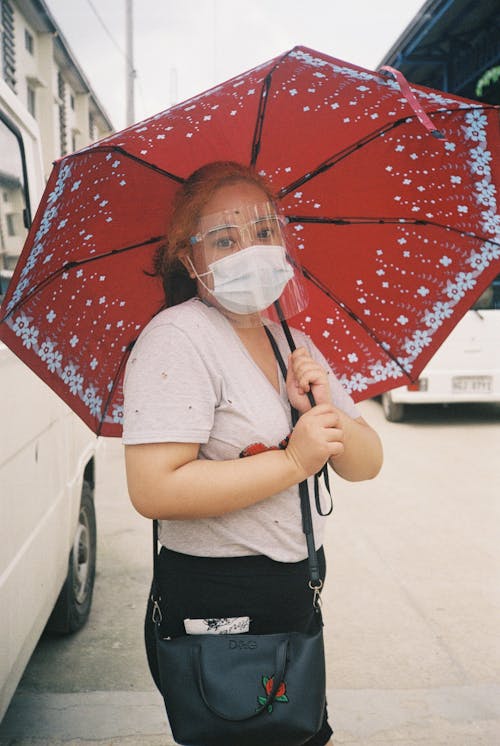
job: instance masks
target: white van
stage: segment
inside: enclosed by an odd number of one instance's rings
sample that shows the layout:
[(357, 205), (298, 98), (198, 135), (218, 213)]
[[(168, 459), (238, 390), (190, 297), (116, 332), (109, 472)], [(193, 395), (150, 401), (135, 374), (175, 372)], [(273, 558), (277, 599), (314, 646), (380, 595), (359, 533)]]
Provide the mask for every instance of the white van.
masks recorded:
[[(96, 437), (49, 388), (0, 341), (0, 721), (3, 716), (37, 642), (45, 628), (62, 633), (74, 632), (84, 624), (90, 611), (96, 563), (96, 529), (94, 503)], [(23, 245), (33, 208), (40, 198), (44, 184), (39, 131), (36, 123), (9, 88), (0, 79), (0, 303)]]
[(479, 402), (500, 403), (500, 274), (492, 284), (481, 296), (471, 310), (467, 312), (429, 362), (415, 384), (397, 388), (382, 395), (382, 406), (386, 419), (392, 422), (403, 421), (407, 405), (431, 403), (445, 403)]

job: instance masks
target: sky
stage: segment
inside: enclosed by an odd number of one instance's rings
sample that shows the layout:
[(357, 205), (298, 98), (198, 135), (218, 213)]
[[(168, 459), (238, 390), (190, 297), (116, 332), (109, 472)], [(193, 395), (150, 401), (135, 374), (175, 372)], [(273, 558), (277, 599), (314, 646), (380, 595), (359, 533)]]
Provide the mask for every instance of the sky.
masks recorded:
[[(367, 0), (245, 0), (133, 0), (135, 91), (135, 121), (139, 121), (266, 61), (299, 44), (370, 69), (375, 69), (401, 33), (424, 4), (423, 0), (387, 0), (383, 3)], [(44, 0), (116, 130), (126, 126), (126, 85), (125, 0)]]

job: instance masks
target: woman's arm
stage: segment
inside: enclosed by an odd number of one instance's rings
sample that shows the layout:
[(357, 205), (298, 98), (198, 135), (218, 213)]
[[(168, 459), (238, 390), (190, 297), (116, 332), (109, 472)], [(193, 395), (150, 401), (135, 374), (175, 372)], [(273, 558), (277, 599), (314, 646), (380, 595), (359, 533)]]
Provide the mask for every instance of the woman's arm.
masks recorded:
[(329, 459), (329, 463), (336, 473), (345, 479), (351, 481), (360, 481), (374, 478), (380, 471), (383, 461), (383, 451), (381, 441), (378, 435), (362, 417), (352, 419), (338, 410), (339, 426), (344, 435), (344, 449), (342, 453)]
[(218, 461), (198, 459), (199, 444), (185, 443), (160, 443), (125, 446), (125, 452), (128, 488), (133, 505), (144, 517), (176, 520), (213, 517), (244, 508), (259, 502), (303, 480), (320, 469), (328, 459), (339, 455), (343, 449), (337, 426), (338, 418), (333, 406), (326, 404), (313, 408), (301, 418), (294, 429), (286, 449), (270, 451), (241, 459)]

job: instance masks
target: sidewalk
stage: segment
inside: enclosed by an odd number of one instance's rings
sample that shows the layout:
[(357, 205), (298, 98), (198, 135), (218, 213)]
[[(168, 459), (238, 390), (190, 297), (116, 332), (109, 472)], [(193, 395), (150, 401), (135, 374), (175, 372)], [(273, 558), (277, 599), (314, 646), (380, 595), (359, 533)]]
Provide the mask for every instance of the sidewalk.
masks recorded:
[[(420, 744), (428, 746), (497, 746), (500, 742), (499, 736), (498, 705), (500, 701), (500, 686), (485, 687), (444, 687), (439, 689), (391, 690), (328, 690), (328, 699), (331, 711), (335, 714), (335, 746), (366, 746), (394, 744), (405, 746)], [(0, 740), (1, 746), (90, 746), (98, 743), (104, 746), (175, 746), (166, 726), (163, 702), (156, 692), (81, 692), (73, 694), (23, 694), (18, 701), (19, 707), (11, 708), (2, 727), (3, 734)], [(28, 739), (22, 737), (27, 731), (38, 735)]]

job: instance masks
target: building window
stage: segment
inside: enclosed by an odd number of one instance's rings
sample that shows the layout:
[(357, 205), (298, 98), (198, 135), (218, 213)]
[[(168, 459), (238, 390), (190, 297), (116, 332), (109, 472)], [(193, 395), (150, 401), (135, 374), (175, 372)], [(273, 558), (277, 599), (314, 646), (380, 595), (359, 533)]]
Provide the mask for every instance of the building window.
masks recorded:
[(75, 109), (75, 98), (73, 94), (71, 94), (70, 97), (70, 105), (72, 110), (74, 111)]
[(57, 79), (59, 103), (59, 117), (60, 139), (60, 153), (62, 157), (67, 154), (67, 133), (66, 110), (66, 84), (60, 71), (58, 71)]
[(30, 114), (34, 117), (36, 117), (36, 94), (35, 89), (28, 84), (27, 89), (27, 107)]
[[(0, 118), (0, 153), (2, 157), (0, 171), (0, 300), (6, 289), (25, 241), (27, 231), (24, 227), (23, 213), (29, 222), (30, 215), (27, 197), (27, 191), (24, 180), (25, 168), (25, 161), (20, 136), (11, 130), (7, 124)], [(9, 158), (4, 158), (7, 153)]]
[(4, 79), (11, 89), (16, 93), (15, 62), (15, 41), (14, 18), (13, 8), (9, 0), (1, 0), (0, 6), (1, 10), (0, 18), (1, 30), (1, 36), (2, 74)]
[(15, 220), (15, 215), (11, 213), (7, 213), (5, 217), (6, 218), (7, 234), (10, 238), (16, 235)]
[(94, 116), (90, 111), (89, 113), (89, 137), (91, 141), (94, 141), (95, 137), (95, 123)]
[(32, 56), (34, 53), (34, 38), (33, 36), (28, 29), (25, 29), (25, 48)]

